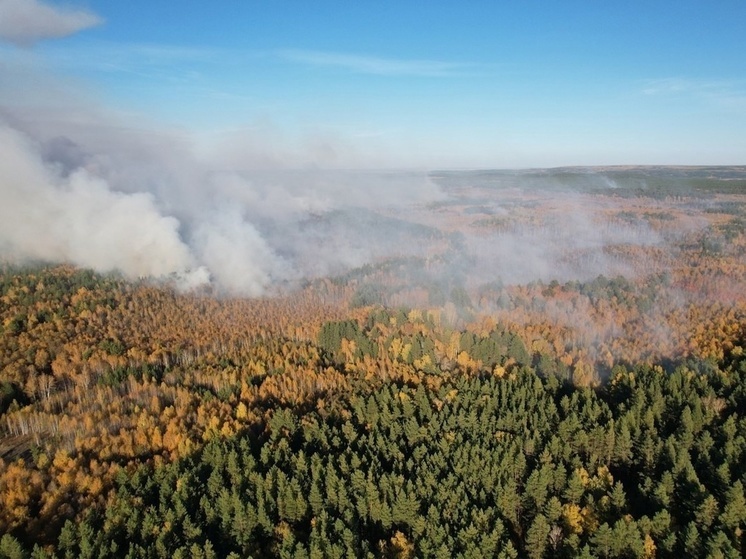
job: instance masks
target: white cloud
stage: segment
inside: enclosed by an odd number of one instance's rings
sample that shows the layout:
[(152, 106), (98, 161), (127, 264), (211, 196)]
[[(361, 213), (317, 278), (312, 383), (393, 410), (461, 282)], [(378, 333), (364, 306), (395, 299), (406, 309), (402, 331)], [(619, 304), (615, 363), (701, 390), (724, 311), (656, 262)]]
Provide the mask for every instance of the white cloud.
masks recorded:
[(54, 6), (34, 0), (0, 0), (0, 39), (22, 46), (28, 46), (40, 40), (64, 37), (93, 26), (103, 23), (102, 18), (95, 14), (86, 10)]

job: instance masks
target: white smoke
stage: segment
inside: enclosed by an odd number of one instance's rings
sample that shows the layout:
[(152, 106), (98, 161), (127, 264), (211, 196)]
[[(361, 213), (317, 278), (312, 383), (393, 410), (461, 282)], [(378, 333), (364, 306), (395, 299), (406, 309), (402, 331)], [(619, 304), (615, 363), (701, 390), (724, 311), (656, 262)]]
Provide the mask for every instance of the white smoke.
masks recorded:
[(197, 226), (193, 239), (193, 247), (199, 259), (211, 271), (217, 284), (226, 292), (236, 295), (258, 296), (263, 294), (275, 280), (286, 278), (289, 274), (282, 262), (274, 253), (253, 225), (245, 220), (236, 208), (225, 208), (221, 211), (215, 212)]
[[(218, 292), (242, 296), (260, 296), (272, 286), (344, 271), (376, 259), (399, 254), (402, 234), (379, 227), (372, 209), (425, 203), (441, 198), (443, 193), (423, 174), (306, 170), (215, 170), (215, 164), (197, 157), (186, 136), (171, 131), (155, 130), (134, 119), (125, 126), (121, 118), (94, 107), (84, 108), (73, 101), (61, 109), (4, 108), (0, 104), (0, 148), (5, 156), (0, 163), (0, 260), (15, 262), (35, 261), (68, 262), (102, 272), (117, 271), (128, 277), (168, 277), (187, 289), (210, 281)], [(355, 215), (365, 207), (363, 222)], [(332, 223), (320, 216), (334, 216)]]
[[(380, 227), (370, 209), (428, 203), (443, 195), (424, 173), (410, 174), (323, 171), (329, 165), (366, 166), (365, 158), (349, 141), (329, 135), (313, 135), (291, 142), (269, 121), (259, 128), (246, 127), (239, 137), (218, 137), (212, 144), (184, 131), (156, 126), (139, 115), (118, 112), (101, 105), (91, 92), (66, 76), (54, 73), (29, 50), (0, 50), (0, 262), (68, 262), (102, 272), (117, 271), (128, 277), (168, 277), (187, 289), (209, 282), (221, 293), (254, 296), (262, 295), (272, 286), (337, 272), (398, 253), (401, 236)], [(86, 12), (52, 8), (35, 0), (0, 0), (0, 38), (20, 43), (71, 33), (100, 21)], [(356, 223), (355, 208), (366, 208), (365, 221)], [(375, 166), (375, 155), (366, 161)]]
[(0, 191), (3, 203), (0, 207), (0, 255), (14, 261), (23, 260), (64, 261), (103, 272), (120, 270), (133, 277), (142, 276), (160, 277), (176, 273), (187, 273), (195, 264), (190, 249), (179, 237), (178, 220), (160, 213), (151, 194), (113, 192), (107, 183), (80, 168), (66, 176), (43, 162), (36, 145), (22, 134), (7, 126), (0, 126)]

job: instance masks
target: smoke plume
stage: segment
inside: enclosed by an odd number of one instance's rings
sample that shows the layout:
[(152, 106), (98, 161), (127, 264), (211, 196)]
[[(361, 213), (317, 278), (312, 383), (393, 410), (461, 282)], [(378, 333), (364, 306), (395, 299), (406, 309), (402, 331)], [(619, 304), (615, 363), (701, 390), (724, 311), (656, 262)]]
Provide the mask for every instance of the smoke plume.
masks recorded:
[(111, 190), (105, 181), (82, 168), (63, 174), (53, 166), (44, 163), (38, 148), (31, 140), (6, 125), (0, 127), (0, 150), (4, 155), (0, 163), (3, 203), (0, 207), (0, 254), (12, 260), (65, 261), (102, 271), (121, 270), (132, 276), (162, 276), (189, 270), (195, 263), (189, 247), (180, 239), (177, 220), (160, 212), (151, 193), (124, 193)]
[[(64, 81), (10, 60), (0, 69), (9, 79), (0, 83), (0, 262), (68, 262), (102, 272), (118, 271), (128, 277), (166, 278), (187, 289), (210, 284), (220, 294), (258, 297), (276, 289), (290, 288), (307, 279), (346, 274), (359, 268), (381, 266), (399, 260), (398, 268), (385, 268), (399, 282), (447, 294), (455, 287), (471, 289), (497, 281), (506, 283), (594, 278), (598, 275), (628, 275), (657, 262), (632, 261), (625, 246), (659, 246), (669, 241), (645, 221), (616, 219), (614, 196), (594, 196), (600, 191), (618, 194), (646, 187), (638, 175), (621, 178), (602, 173), (546, 171), (432, 175), (424, 172), (324, 170), (329, 150), (339, 155), (356, 151), (343, 143), (328, 150), (287, 148), (262, 126), (254, 138), (247, 132), (230, 147), (217, 143), (206, 149), (184, 131), (155, 126), (141, 117), (113, 112)], [(358, 152), (350, 161), (360, 161)]]
[(102, 272), (117, 271), (128, 277), (168, 278), (187, 288), (211, 283), (222, 294), (259, 297), (272, 286), (293, 284), (301, 280), (334, 273), (400, 253), (401, 233), (378, 227), (392, 224), (375, 210), (428, 203), (441, 198), (440, 189), (423, 173), (400, 173), (272, 169), (225, 169), (197, 153), (184, 133), (153, 128), (136, 119), (126, 122), (122, 117), (62, 94), (62, 107), (0, 105), (0, 150), (6, 155), (0, 162), (0, 192), (3, 202), (0, 212), (0, 259), (12, 262), (68, 262)]

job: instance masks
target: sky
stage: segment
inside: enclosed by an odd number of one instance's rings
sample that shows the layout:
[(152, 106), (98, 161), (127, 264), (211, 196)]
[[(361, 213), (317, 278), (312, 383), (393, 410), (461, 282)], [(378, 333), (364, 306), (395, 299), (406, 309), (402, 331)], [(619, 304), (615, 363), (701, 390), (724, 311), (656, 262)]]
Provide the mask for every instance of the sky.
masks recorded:
[(41, 128), (43, 118), (80, 122), (105, 113), (107, 122), (175, 137), (218, 167), (383, 169), (508, 168), (628, 164), (743, 164), (746, 151), (746, 1), (689, 1), (438, 2), (238, 0), (172, 2), (163, 0), (85, 1), (0, 0), (0, 116), (11, 120), (32, 114)]

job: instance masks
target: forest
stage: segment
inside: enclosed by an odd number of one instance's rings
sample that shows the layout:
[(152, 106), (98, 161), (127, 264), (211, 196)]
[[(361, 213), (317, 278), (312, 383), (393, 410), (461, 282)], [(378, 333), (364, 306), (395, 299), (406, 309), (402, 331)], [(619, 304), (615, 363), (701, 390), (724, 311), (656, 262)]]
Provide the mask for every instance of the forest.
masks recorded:
[[(177, 283), (41, 262), (0, 264), (0, 557), (471, 557), (532, 558), (742, 557), (746, 549), (746, 294), (746, 204), (742, 179), (721, 169), (661, 173), (655, 169), (606, 171), (604, 180), (570, 168), (548, 178), (544, 173), (441, 173), (436, 179), (448, 196), (431, 204), (358, 213), (346, 210), (313, 217), (306, 225), (308, 235), (346, 235), (349, 243), (378, 225), (364, 263), (334, 273), (317, 275), (262, 297), (242, 298), (206, 286), (186, 292)], [(392, 239), (404, 249), (391, 252)]]

